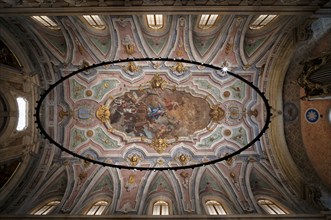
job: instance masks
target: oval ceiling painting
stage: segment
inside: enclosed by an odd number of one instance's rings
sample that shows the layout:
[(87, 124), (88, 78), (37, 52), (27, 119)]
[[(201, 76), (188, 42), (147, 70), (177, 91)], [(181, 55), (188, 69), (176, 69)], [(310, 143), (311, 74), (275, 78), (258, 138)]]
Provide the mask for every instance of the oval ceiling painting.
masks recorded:
[[(257, 141), (266, 130), (270, 117), (270, 110), (267, 101), (261, 92), (250, 83), (251, 75), (249, 74), (239, 76), (216, 67), (185, 60), (178, 61), (165, 58), (157, 60), (146, 58), (132, 60), (107, 62), (86, 67), (80, 70), (68, 69), (62, 72), (63, 76), (42, 95), (37, 107), (37, 122), (42, 133), (54, 144), (63, 150), (63, 157), (69, 157), (74, 156), (92, 162), (113, 167), (131, 169), (168, 169), (191, 168), (221, 161), (227, 159), (245, 150), (249, 151), (249, 146), (260, 147)], [(40, 120), (41, 111), (49, 112), (53, 110), (45, 102), (55, 102), (58, 110), (58, 131), (46, 131)], [(52, 96), (52, 89), (56, 89), (64, 95), (56, 99)]]
[(126, 135), (136, 137), (145, 137), (150, 139), (157, 138), (165, 138), (169, 139), (193, 135), (195, 131), (198, 131), (206, 128), (210, 120), (208, 109), (209, 109), (209, 105), (207, 101), (200, 97), (193, 97), (190, 93), (168, 89), (146, 89), (144, 90), (133, 90), (115, 99), (111, 102), (109, 107), (110, 115), (110, 125), (115, 129), (124, 132)]

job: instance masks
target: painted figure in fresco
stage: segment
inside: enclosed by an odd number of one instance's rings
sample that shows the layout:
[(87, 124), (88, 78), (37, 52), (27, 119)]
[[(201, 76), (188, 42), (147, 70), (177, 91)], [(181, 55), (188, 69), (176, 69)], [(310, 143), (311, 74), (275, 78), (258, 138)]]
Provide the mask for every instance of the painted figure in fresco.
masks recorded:
[[(113, 128), (126, 133), (127, 135), (137, 137), (142, 137), (150, 139), (157, 138), (173, 138), (181, 136), (186, 136), (188, 132), (193, 133), (194, 129), (198, 130), (206, 127), (209, 121), (209, 115), (204, 110), (210, 107), (206, 101), (201, 102), (200, 98), (195, 98), (189, 94), (181, 92), (175, 92), (169, 89), (152, 89), (154, 88), (146, 90), (136, 90), (128, 92), (121, 96), (113, 100), (110, 106), (111, 115), (110, 122)], [(203, 119), (198, 124), (194, 122), (197, 117)]]
[(162, 105), (160, 103), (152, 102), (154, 103), (150, 103), (152, 104), (148, 106), (148, 114), (147, 114), (150, 119), (154, 120), (158, 119), (159, 116), (165, 113), (165, 110), (164, 112)]

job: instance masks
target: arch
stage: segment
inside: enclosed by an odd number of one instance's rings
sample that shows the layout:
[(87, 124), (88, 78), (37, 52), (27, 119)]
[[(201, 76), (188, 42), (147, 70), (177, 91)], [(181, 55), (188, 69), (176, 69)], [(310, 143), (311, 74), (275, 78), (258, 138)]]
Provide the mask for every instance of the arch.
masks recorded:
[(152, 214), (153, 208), (153, 204), (158, 201), (166, 201), (169, 205), (169, 215), (177, 214), (181, 214), (182, 210), (180, 208), (180, 204), (178, 204), (179, 198), (177, 198), (181, 192), (175, 191), (175, 188), (180, 191), (179, 187), (175, 187), (172, 185), (178, 181), (174, 178), (172, 178), (164, 173), (157, 173), (154, 177), (150, 177), (151, 181), (147, 183), (145, 189), (143, 193), (142, 201), (145, 201), (140, 203), (139, 211), (145, 214)]
[(273, 201), (277, 201), (277, 204), (283, 204), (282, 207), (289, 207), (285, 210), (290, 210), (294, 207), (301, 207), (297, 202), (292, 199), (287, 190), (285, 186), (282, 186), (281, 182), (271, 174), (267, 168), (263, 167), (263, 165), (256, 163), (250, 163), (247, 168), (246, 179), (247, 189), (252, 201), (255, 208), (258, 212), (262, 212), (261, 206), (259, 206), (257, 202), (259, 198), (267, 198)]
[(227, 212), (233, 214), (237, 213), (241, 208), (236, 198), (238, 198), (234, 194), (233, 189), (229, 186), (225, 180), (220, 178), (218, 175), (214, 174), (214, 170), (208, 167), (203, 170), (201, 168), (200, 172), (196, 176), (198, 184), (195, 188), (195, 196), (196, 194), (195, 200), (198, 214), (206, 214), (208, 213), (205, 207), (205, 202), (208, 200), (214, 200), (219, 201), (222, 205), (225, 204), (224, 206)]
[(85, 188), (81, 189), (82, 191), (77, 202), (74, 207), (71, 211), (72, 214), (87, 214), (92, 206), (99, 201), (104, 201), (109, 204), (102, 210), (102, 214), (109, 213), (113, 212), (116, 205), (116, 200), (113, 200), (113, 198), (117, 198), (118, 194), (115, 188), (116, 185), (119, 184), (116, 180), (117, 178), (113, 176), (115, 172), (114, 173), (108, 168), (100, 167), (100, 169), (93, 170), (93, 174), (89, 174), (92, 180)]
[[(20, 211), (24, 212), (34, 206), (38, 208), (34, 209), (31, 213), (37, 212), (36, 211), (41, 207), (49, 202), (54, 200), (59, 201), (62, 203), (66, 200), (64, 199), (63, 199), (68, 187), (68, 176), (66, 170), (62, 167), (52, 173), (52, 175), (44, 177), (44, 180), (48, 180), (42, 184), (42, 182), (41, 181), (37, 182), (38, 186), (38, 193), (35, 194), (30, 197), (31, 202), (24, 207), (22, 207)], [(61, 205), (60, 203), (50, 211), (52, 211), (52, 213), (58, 212), (55, 210)], [(40, 205), (38, 207), (38, 204), (42, 204)]]

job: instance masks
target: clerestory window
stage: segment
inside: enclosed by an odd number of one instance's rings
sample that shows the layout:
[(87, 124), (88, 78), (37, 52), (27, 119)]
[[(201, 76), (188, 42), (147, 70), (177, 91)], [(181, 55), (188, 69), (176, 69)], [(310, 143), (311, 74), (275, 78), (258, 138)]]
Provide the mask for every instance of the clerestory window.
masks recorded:
[(147, 23), (150, 28), (155, 29), (161, 29), (163, 26), (163, 15), (161, 14), (151, 14), (146, 16), (147, 18)]
[(260, 29), (264, 27), (274, 20), (279, 16), (277, 15), (261, 15), (255, 19), (251, 24), (249, 27), (251, 29)]
[(91, 208), (87, 211), (86, 215), (102, 215), (104, 211), (109, 204), (107, 201), (97, 201), (99, 202), (94, 203)]
[(57, 207), (60, 202), (61, 201), (55, 200), (53, 201), (51, 201), (47, 203), (47, 204), (43, 206), (32, 214), (36, 215), (46, 215), (48, 214)]
[(54, 21), (47, 16), (32, 16), (31, 18), (37, 22), (45, 27), (56, 30), (59, 30), (60, 28)]
[(218, 201), (214, 200), (209, 200), (205, 202), (206, 206), (209, 216), (210, 215), (225, 215), (227, 214), (224, 208)]
[(269, 214), (284, 214), (288, 213), (287, 211), (281, 208), (277, 205), (271, 201), (266, 199), (260, 199), (259, 201), (258, 199), (258, 204), (260, 205), (263, 210)]
[(153, 215), (169, 215), (169, 204), (167, 202), (163, 201), (158, 201), (154, 203), (153, 208)]

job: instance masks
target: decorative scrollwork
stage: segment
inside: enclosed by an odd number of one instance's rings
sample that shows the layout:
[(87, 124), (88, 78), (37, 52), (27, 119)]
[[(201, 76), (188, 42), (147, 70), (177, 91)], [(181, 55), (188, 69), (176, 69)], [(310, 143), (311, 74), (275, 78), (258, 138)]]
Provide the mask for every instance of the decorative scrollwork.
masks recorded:
[(156, 89), (154, 88), (159, 88), (163, 89), (165, 84), (166, 84), (166, 82), (162, 77), (161, 78), (159, 74), (156, 74), (149, 82), (151, 86), (151, 88)]
[(164, 138), (154, 138), (153, 140), (152, 138), (151, 147), (153, 147), (159, 154), (160, 152), (160, 154), (164, 152), (164, 151), (169, 145), (166, 139)]
[(103, 105), (99, 106), (99, 107), (96, 112), (96, 116), (100, 121), (104, 123), (110, 120), (110, 115), (111, 115), (110, 111), (108, 107), (104, 105)]
[(219, 106), (217, 105), (213, 105), (215, 106), (212, 106), (209, 114), (211, 118), (212, 121), (218, 123), (225, 117), (225, 113), (223, 109)]

